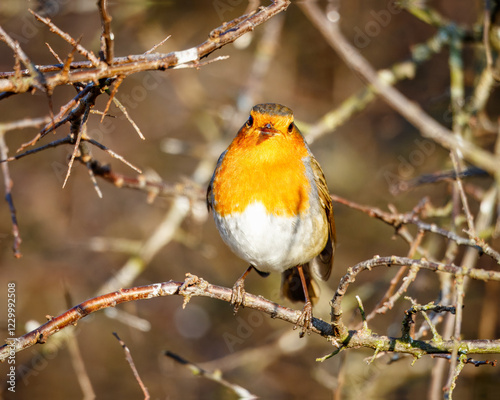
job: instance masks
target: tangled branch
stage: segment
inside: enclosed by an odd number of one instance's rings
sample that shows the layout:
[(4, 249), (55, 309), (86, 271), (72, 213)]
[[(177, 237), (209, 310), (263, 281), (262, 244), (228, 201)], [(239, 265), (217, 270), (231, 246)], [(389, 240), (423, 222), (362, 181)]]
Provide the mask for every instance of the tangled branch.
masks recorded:
[[(0, 28), (0, 39), (7, 43), (27, 68), (23, 70), (4, 73), (0, 73), (0, 92), (21, 93), (43, 88), (49, 93), (57, 86), (75, 83), (96, 82), (103, 79), (114, 79), (119, 76), (125, 77), (138, 72), (172, 69), (191, 64), (195, 65), (210, 54), (254, 29), (288, 7), (290, 1), (284, 0), (274, 0), (271, 5), (259, 9), (247, 15), (243, 15), (211, 31), (206, 41), (194, 47), (184, 50), (163, 54), (159, 53), (132, 55), (124, 57), (106, 58), (106, 63), (100, 62), (91, 52), (84, 49), (71, 37), (55, 27), (50, 20), (32, 12), (39, 20), (47, 25), (66, 41), (75, 46), (80, 53), (90, 60), (83, 62), (73, 62), (69, 64), (69, 71), (65, 71), (63, 64), (38, 66), (33, 70), (32, 63), (16, 41), (11, 38), (4, 30)], [(103, 13), (106, 7), (101, 7), (101, 14), (104, 27), (104, 46), (102, 50), (107, 57), (113, 55), (111, 35), (109, 31), (109, 15)]]
[[(14, 252), (17, 258), (21, 256), (20, 249), (21, 239), (13, 200), (10, 193), (13, 184), (6, 163), (47, 149), (64, 145), (72, 145), (73, 149), (63, 184), (63, 188), (69, 179), (74, 161), (78, 160), (86, 166), (91, 180), (98, 195), (102, 196), (95, 177), (104, 175), (110, 180), (112, 176), (109, 172), (104, 174), (99, 162), (92, 157), (87, 144), (96, 146), (141, 174), (141, 169), (112, 150), (87, 135), (87, 123), (98, 97), (103, 94), (108, 94), (109, 98), (101, 117), (106, 117), (111, 102), (115, 103), (143, 140), (144, 136), (117, 97), (118, 90), (124, 79), (138, 72), (184, 68), (198, 68), (211, 62), (224, 59), (220, 57), (207, 61), (201, 61), (215, 51), (251, 31), (288, 7), (289, 0), (274, 0), (271, 4), (239, 17), (211, 31), (206, 41), (192, 48), (165, 54), (152, 52), (158, 45), (142, 54), (123, 57), (114, 57), (114, 36), (111, 29), (111, 16), (107, 8), (107, 0), (99, 0), (98, 5), (102, 29), (99, 58), (91, 51), (83, 47), (79, 41), (55, 25), (50, 19), (30, 10), (34, 17), (45, 25), (54, 33), (73, 47), (64, 61), (49, 47), (50, 52), (59, 60), (59, 64), (49, 65), (36, 65), (23, 50), (18, 42), (13, 39), (0, 27), (0, 40), (5, 42), (12, 50), (16, 61), (13, 72), (0, 72), (0, 100), (15, 94), (39, 91), (46, 93), (51, 106), (51, 96), (55, 88), (62, 85), (72, 84), (77, 92), (75, 96), (64, 104), (57, 113), (44, 122), (44, 126), (32, 139), (20, 146), (15, 156), (8, 156), (7, 148), (3, 140), (4, 133), (11, 128), (0, 128), (0, 161), (6, 185), (6, 199), (11, 211), (14, 240)], [(58, 139), (34, 149), (25, 150), (36, 144), (47, 135), (66, 124), (70, 124), (69, 135), (62, 139)], [(85, 57), (89, 61), (73, 62), (75, 51)], [(21, 63), (26, 68), (21, 70)]]

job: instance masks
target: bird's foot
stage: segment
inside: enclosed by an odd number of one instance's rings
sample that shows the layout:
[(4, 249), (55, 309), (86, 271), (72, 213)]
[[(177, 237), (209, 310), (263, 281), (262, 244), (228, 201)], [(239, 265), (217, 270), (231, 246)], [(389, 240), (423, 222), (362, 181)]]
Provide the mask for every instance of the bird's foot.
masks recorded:
[(245, 298), (244, 281), (243, 279), (238, 279), (234, 285), (233, 285), (231, 297), (231, 304), (233, 305), (234, 309), (234, 313), (236, 314), (239, 308), (243, 303)]
[(305, 303), (305, 304), (301, 314), (297, 320), (296, 324), (293, 329), (301, 328), (301, 331), (299, 335), (301, 338), (304, 337), (305, 333), (309, 334), (311, 333), (312, 325), (312, 305), (310, 301), (309, 301)]

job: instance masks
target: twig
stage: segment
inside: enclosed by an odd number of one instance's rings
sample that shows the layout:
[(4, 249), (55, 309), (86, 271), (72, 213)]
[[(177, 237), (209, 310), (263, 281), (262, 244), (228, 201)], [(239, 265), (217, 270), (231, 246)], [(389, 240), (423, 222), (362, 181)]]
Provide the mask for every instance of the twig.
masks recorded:
[(107, 0), (98, 0), (98, 4), (99, 12), (101, 19), (102, 30), (101, 39), (101, 51), (104, 55), (104, 59), (108, 65), (113, 64), (114, 56), (114, 36), (111, 30), (111, 24), (112, 18), (109, 13), (107, 9)]
[(5, 197), (7, 203), (11, 214), (12, 228), (14, 239), (13, 247), (14, 255), (17, 258), (21, 257), (20, 247), (22, 240), (20, 234), (15, 207), (12, 196), (12, 192), (13, 182), (10, 176), (8, 164), (2, 161), (8, 160), (8, 148), (5, 141), (5, 136), (6, 132), (13, 130), (39, 126), (47, 122), (50, 118), (47, 117), (43, 118), (25, 119), (17, 121), (4, 123), (0, 124), (0, 160), (2, 171), (4, 177)]
[[(460, 373), (463, 369), (465, 365), (465, 360), (467, 359), (467, 355), (463, 353), (457, 357), (457, 354), (452, 353), (451, 358), (451, 365), (455, 367), (450, 371), (450, 377), (449, 386), (446, 387), (444, 391), (444, 397), (448, 400), (452, 400), (453, 396), (453, 392), (456, 386), (456, 382)], [(458, 357), (458, 362), (454, 363), (453, 361), (457, 359)]]
[[(417, 265), (421, 268), (448, 273), (458, 276), (465, 274), (474, 279), (500, 281), (500, 272), (472, 269), (466, 272), (458, 266), (431, 262), (423, 259), (416, 260), (403, 257), (377, 257), (362, 262), (348, 269), (348, 273), (342, 279), (332, 301), (332, 325), (318, 318), (313, 318), (312, 332), (327, 337), (330, 341), (342, 343), (337, 351), (324, 358), (337, 354), (341, 349), (363, 347), (376, 349), (380, 352), (400, 352), (419, 357), (428, 354), (450, 354), (457, 344), (466, 348), (469, 354), (485, 354), (500, 353), (500, 340), (445, 340), (441, 342), (414, 340), (410, 343), (394, 338), (373, 334), (367, 335), (366, 332), (350, 331), (343, 324), (341, 302), (349, 286), (360, 272), (383, 266)], [(192, 296), (204, 296), (231, 303), (232, 289), (213, 285), (188, 273), (185, 282), (176, 282), (172, 281), (127, 289), (122, 289), (87, 300), (58, 316), (50, 318), (48, 322), (15, 340), (15, 349), (6, 345), (0, 347), (0, 361), (7, 359), (11, 350), (20, 351), (39, 343), (43, 343), (55, 333), (94, 312), (126, 302), (172, 295), (182, 295), (187, 302)], [(301, 314), (301, 310), (294, 310), (247, 292), (242, 305), (247, 308), (255, 309), (294, 325)]]
[(417, 128), (423, 136), (431, 139), (448, 149), (462, 152), (465, 158), (474, 164), (492, 173), (500, 169), (500, 159), (489, 152), (483, 150), (469, 142), (457, 137), (451, 132), (433, 119), (416, 104), (410, 101), (396, 89), (389, 85), (378, 77), (377, 73), (356, 48), (349, 43), (342, 34), (338, 23), (330, 22), (321, 11), (316, 2), (309, 1), (297, 3), (300, 7), (323, 35), (331, 47), (335, 49), (345, 62), (366, 81), (374, 87), (377, 92), (392, 108), (398, 112)]
[(160, 42), (154, 45), (151, 49), (147, 50), (144, 54), (149, 54), (153, 53), (156, 49), (162, 45), (169, 39), (170, 39), (171, 35), (169, 35)]
[[(64, 63), (61, 73), (63, 77), (67, 77), (69, 75), (71, 63), (73, 62), (75, 51), (76, 53), (76, 47), (73, 47), (72, 51), (68, 54), (66, 61)], [(76, 42), (79, 43), (80, 39)]]
[(35, 144), (48, 133), (53, 131), (68, 121), (79, 118), (83, 113), (87, 107), (87, 104), (93, 104), (99, 92), (99, 88), (92, 83), (90, 83), (77, 94), (74, 98), (69, 101), (66, 105), (62, 106), (58, 114), (52, 118), (50, 122), (31, 140), (21, 145), (17, 151), (18, 152), (22, 151), (26, 148)]
[(226, 55), (227, 56), (219, 56), (209, 60), (199, 61), (196, 60), (190, 63), (182, 64), (175, 66), (172, 67), (172, 69), (188, 69), (193, 68), (198, 69), (203, 66), (211, 64), (215, 62), (226, 60), (230, 57)]
[(91, 169), (93, 174), (107, 181), (117, 187), (126, 188), (144, 191), (151, 194), (169, 197), (180, 195), (196, 200), (203, 199), (205, 195), (205, 190), (198, 185), (191, 181), (187, 181), (183, 183), (169, 184), (155, 178), (148, 177), (148, 174), (132, 177), (117, 173), (112, 171), (111, 167), (107, 165), (103, 165), (96, 160), (84, 160), (79, 157), (79, 160), (87, 165)]
[[(368, 85), (342, 102), (340, 106), (324, 115), (314, 124), (309, 126), (300, 124), (301, 131), (307, 136), (308, 143), (311, 143), (328, 132), (334, 131), (338, 127), (345, 123), (357, 113), (365, 109), (376, 98), (376, 91), (372, 85)], [(395, 64), (389, 68), (377, 71), (379, 78), (392, 85), (404, 79), (413, 79), (415, 76), (417, 67), (418, 67), (433, 56), (441, 51), (443, 47), (448, 41), (448, 36), (441, 31), (423, 43), (413, 46), (411, 50), (411, 59), (401, 62)]]
[[(109, 109), (110, 105), (113, 100), (114, 99), (119, 87), (123, 81), (125, 77), (123, 76), (118, 76), (114, 82), (113, 81), (112, 89), (111, 91), (108, 87), (105, 91), (109, 94), (109, 98), (104, 109), (102, 113), (101, 122), (102, 123)], [(144, 137), (140, 135), (142, 140)]]
[(116, 338), (122, 347), (124, 351), (126, 360), (127, 360), (133, 373), (135, 378), (139, 384), (144, 394), (144, 396), (145, 400), (151, 399), (147, 388), (144, 384), (138, 372), (128, 347), (120, 338), (116, 332), (113, 332), (113, 334)]
[(90, 179), (97, 194), (99, 198), (103, 198), (103, 195), (100, 189), (98, 184), (94, 173), (92, 167), (92, 157), (89, 151), (88, 147), (82, 144), (80, 147), (80, 151), (81, 153), (80, 157), (77, 157), (77, 160), (82, 162), (87, 168), (89, 175)]
[(368, 330), (367, 320), (363, 304), (361, 298), (357, 295), (356, 294), (356, 299), (358, 303), (358, 308), (360, 311), (361, 316), (362, 320), (362, 329), (364, 330)]
[[(244, 15), (213, 30), (206, 41), (194, 47), (181, 51), (172, 52), (167, 54), (150, 54), (132, 55), (125, 57), (115, 58), (112, 66), (99, 64), (98, 60), (89, 51), (86, 57), (92, 57), (92, 62), (71, 63), (71, 72), (66, 78), (59, 73), (46, 77), (46, 86), (50, 88), (77, 82), (96, 82), (104, 78), (113, 78), (119, 75), (127, 76), (134, 73), (152, 70), (163, 70), (184, 64), (189, 64), (202, 59), (222, 47), (233, 42), (238, 38), (251, 31), (277, 14), (285, 10), (290, 5), (290, 0), (274, 0), (269, 6), (260, 8), (249, 15)], [(23, 93), (30, 90), (34, 87), (32, 81), (24, 77), (26, 71), (22, 71), (23, 77), (16, 79), (1, 79), (14, 77), (15, 72), (5, 73), (0, 73), (0, 93), (5, 92)], [(64, 66), (60, 65), (42, 66), (38, 68), (41, 72), (60, 71)], [(74, 44), (74, 39), (68, 37), (69, 42)]]
[(49, 51), (60, 64), (63, 64), (63, 61), (59, 56), (53, 49), (50, 45), (50, 44), (46, 42), (47, 43), (45, 43), (49, 50)]
[(75, 334), (67, 335), (67, 342), (72, 364), (76, 374), (78, 382), (83, 393), (83, 400), (90, 400), (96, 398), (95, 393), (93, 389), (92, 384), (87, 372), (78, 344)]
[[(14, 40), (5, 32), (0, 25), (0, 40), (2, 40), (11, 48), (15, 55), (17, 60), (18, 59), (24, 64), (32, 78), (28, 79), (30, 87), (35, 88), (42, 90), (47, 87), (45, 78), (42, 72), (34, 65), (20, 46), (18, 42)], [(28, 88), (21, 77), (22, 71), (16, 70), (14, 74), (16, 79), (15, 78), (16, 85), (21, 85), (22, 88), (28, 90)]]
[(99, 60), (95, 56), (92, 51), (88, 51), (73, 38), (67, 33), (63, 31), (51, 22), (50, 18), (44, 17), (38, 14), (34, 11), (30, 9), (29, 12), (39, 21), (43, 23), (49, 27), (50, 31), (55, 33), (68, 43), (79, 52), (79, 53), (90, 61), (95, 68), (99, 65)]
[[(12, 196), (12, 192), (13, 182), (10, 176), (9, 168), (7, 163), (2, 163), (1, 166), (4, 179), (5, 199), (9, 207), (11, 217), (12, 225), (12, 231), (14, 238), (13, 249), (15, 258), (20, 258), (21, 256), (20, 247), (22, 240), (20, 236), (19, 226), (17, 220), (16, 210), (14, 204)], [(0, 159), (6, 159), (8, 156), (8, 150), (7, 146), (5, 142), (5, 130), (0, 128)]]
[(239, 385), (230, 382), (224, 379), (220, 371), (210, 372), (202, 368), (197, 365), (192, 363), (178, 355), (170, 351), (166, 351), (165, 354), (166, 356), (183, 365), (191, 371), (193, 375), (197, 376), (201, 376), (222, 385), (222, 386), (226, 387), (236, 394), (240, 399), (257, 399), (258, 397)]
[(104, 151), (110, 155), (110, 156), (119, 160), (134, 170), (139, 173), (142, 173), (141, 169), (135, 166), (120, 155), (116, 153), (112, 150), (105, 146), (95, 140), (85, 136), (86, 137), (82, 137), (82, 140), (90, 143)]
[[(493, 367), (497, 367), (497, 360), (491, 360), (493, 361), (487, 360), (475, 360), (472, 358), (468, 358), (464, 360), (465, 365), (466, 364), (471, 364), (475, 366), (475, 367), (479, 367), (485, 365), (489, 365)], [(436, 354), (431, 356), (434, 358), (441, 358), (446, 360), (450, 360), (451, 356), (452, 355), (440, 354)]]
[(44, 150), (48, 148), (51, 148), (56, 147), (63, 144), (67, 144), (71, 143), (73, 139), (72, 139), (71, 135), (69, 135), (64, 138), (57, 140), (54, 141), (47, 144), (31, 150), (26, 151), (22, 153), (0, 160), (0, 163), (4, 163), (12, 161), (17, 160), (24, 157)]
[(390, 256), (392, 257), (383, 257), (375, 256), (374, 258), (362, 262), (348, 269), (347, 273), (341, 280), (331, 303), (332, 326), (338, 337), (345, 341), (349, 336), (349, 332), (342, 320), (342, 311), (341, 302), (349, 286), (356, 278), (359, 273), (380, 266), (415, 266), (429, 270), (445, 272), (453, 275), (459, 277), (467, 276), (474, 279), (500, 281), (500, 272), (477, 269), (465, 269), (452, 264), (446, 264), (428, 261), (424, 259), (411, 259), (404, 257)]
[[(393, 307), (395, 303), (407, 290), (409, 286), (415, 279), (419, 269), (415, 266), (411, 266), (409, 274), (403, 279), (403, 282), (399, 289), (394, 293), (395, 288), (397, 284), (402, 278), (408, 267), (402, 267), (391, 281), (388, 289), (382, 298), (371, 313), (367, 316), (367, 320), (371, 320), (377, 315), (382, 314)], [(414, 258), (416, 252), (424, 236), (424, 231), (420, 230), (411, 245), (411, 247), (408, 253), (408, 258)]]
[(500, 253), (493, 249), (487, 243), (473, 239), (461, 237), (455, 233), (442, 228), (434, 224), (430, 224), (423, 221), (418, 218), (413, 211), (402, 214), (396, 214), (383, 211), (376, 207), (364, 206), (343, 198), (339, 196), (331, 194), (332, 200), (345, 205), (351, 208), (361, 211), (374, 218), (376, 218), (392, 226), (396, 229), (400, 229), (402, 225), (413, 224), (420, 230), (437, 234), (455, 242), (459, 245), (471, 247), (482, 253), (486, 254), (491, 257), (500, 265)]
[(145, 138), (137, 124), (135, 123), (128, 113), (126, 109), (119, 100), (115, 97), (113, 99), (114, 104), (120, 109), (126, 118), (138, 134), (141, 139), (145, 140)]
[(412, 307), (405, 311), (405, 317), (402, 324), (402, 338), (411, 341), (412, 337), (409, 335), (410, 329), (410, 325), (414, 323), (413, 318), (414, 315), (420, 312), (424, 317), (429, 326), (432, 331), (433, 335), (433, 340), (437, 342), (441, 341), (442, 339), (429, 319), (426, 313), (429, 312), (439, 313), (444, 312), (448, 312), (452, 314), (456, 314), (456, 307), (450, 306), (445, 306), (433, 303), (430, 303), (426, 305), (421, 305), (417, 304), (414, 300), (409, 297), (405, 297), (412, 302)]
[[(70, 176), (73, 164), (79, 150), (81, 140), (83, 132), (85, 128), (83, 117), (71, 122), (71, 134), (72, 142), (74, 142), (73, 152), (72, 153), (68, 165), (67, 171), (62, 187), (64, 188)], [(88, 117), (88, 112), (86, 114)]]

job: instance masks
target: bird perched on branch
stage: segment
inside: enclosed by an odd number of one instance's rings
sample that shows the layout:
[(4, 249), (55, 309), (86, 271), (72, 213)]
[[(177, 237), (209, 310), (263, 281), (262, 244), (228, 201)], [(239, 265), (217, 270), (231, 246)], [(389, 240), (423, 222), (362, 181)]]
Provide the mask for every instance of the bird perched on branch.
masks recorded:
[(293, 111), (285, 106), (273, 103), (256, 105), (252, 109), (248, 119), (228, 148), (221, 154), (207, 191), (207, 205), (212, 210), (216, 225), (222, 238), (235, 254), (251, 265), (234, 285), (231, 299), (236, 311), (244, 301), (244, 280), (252, 268), (264, 277), (271, 272), (282, 272), (282, 294), (291, 301), (302, 301), (306, 304), (296, 324), (302, 327), (301, 335), (310, 331), (312, 324), (312, 304), (317, 300), (319, 293), (314, 277), (327, 280), (331, 274), (335, 244), (335, 230), (332, 203), (322, 169), (312, 154), (299, 130), (294, 123)]

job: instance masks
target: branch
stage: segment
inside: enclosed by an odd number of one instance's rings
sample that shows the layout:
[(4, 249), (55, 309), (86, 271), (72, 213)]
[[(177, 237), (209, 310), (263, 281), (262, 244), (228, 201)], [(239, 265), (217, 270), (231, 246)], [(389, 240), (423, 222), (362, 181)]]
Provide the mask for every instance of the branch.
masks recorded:
[[(14, 348), (16, 352), (23, 350), (36, 344), (45, 343), (48, 338), (65, 327), (73, 325), (86, 316), (97, 311), (110, 307), (114, 307), (122, 303), (165, 296), (176, 295), (184, 296), (186, 304), (192, 296), (203, 296), (221, 300), (230, 303), (231, 299), (232, 289), (213, 285), (188, 273), (185, 283), (172, 281), (127, 289), (123, 289), (87, 300), (56, 317), (49, 317), (49, 321), (34, 330), (18, 338), (9, 340), (13, 346), (4, 345), (0, 349), (0, 361), (4, 360)], [(247, 293), (242, 306), (262, 311), (276, 318), (295, 324), (300, 316), (301, 311), (284, 307), (261, 297)], [(323, 335), (332, 333), (329, 324), (321, 320), (315, 318), (313, 322), (314, 326), (312, 331)]]
[(85, 160), (81, 158), (76, 159), (89, 166), (93, 174), (101, 178), (119, 188), (127, 188), (137, 190), (144, 191), (150, 196), (154, 197), (158, 195), (169, 197), (180, 195), (186, 196), (191, 199), (204, 199), (207, 191), (191, 180), (186, 179), (184, 183), (168, 184), (162, 181), (159, 177), (147, 172), (143, 174), (133, 177), (114, 172), (109, 165), (103, 165), (98, 161), (93, 159), (89, 160)]
[(340, 30), (339, 23), (329, 21), (315, 2), (309, 1), (297, 3), (321, 33), (329, 44), (335, 50), (348, 66), (361, 76), (363, 80), (367, 81), (386, 102), (419, 130), (423, 136), (433, 140), (445, 148), (463, 153), (464, 157), (469, 161), (493, 174), (500, 169), (500, 159), (490, 153), (455, 135), (424, 112), (421, 107), (407, 98), (400, 92), (379, 77), (374, 69), (360, 53), (346, 39)]
[[(93, 67), (98, 67), (100, 63), (92, 51), (86, 50), (78, 41), (73, 38), (67, 33), (63, 31), (54, 24), (52, 22), (49, 18), (43, 17), (35, 12), (31, 10), (28, 11), (39, 21), (43, 23), (49, 27), (50, 31), (56, 34), (68, 43), (79, 53), (87, 59), (88, 59)], [(65, 69), (63, 65), (63, 71)], [(69, 66), (71, 69), (71, 64)]]
[[(389, 267), (394, 266), (414, 266), (436, 272), (438, 271), (448, 273), (458, 277), (467, 276), (474, 279), (486, 281), (500, 281), (500, 272), (480, 269), (465, 269), (455, 265), (428, 261), (425, 259), (413, 259), (405, 257), (392, 256), (390, 257), (383, 257), (375, 256), (374, 258), (359, 263), (348, 269), (347, 273), (341, 280), (331, 303), (332, 326), (336, 335), (343, 341), (348, 340), (350, 333), (342, 320), (342, 310), (341, 303), (350, 284), (354, 282), (357, 275), (363, 271), (370, 270), (376, 267), (385, 266)], [(450, 341), (453, 345), (448, 349), (453, 350), (455, 341)]]
[(99, 11), (101, 18), (102, 29), (101, 42), (101, 51), (107, 64), (110, 65), (113, 63), (114, 57), (114, 36), (111, 30), (111, 22), (112, 18), (109, 14), (107, 8), (107, 0), (99, 0), (98, 3)]
[[(246, 33), (253, 31), (255, 28), (286, 9), (291, 2), (288, 0), (274, 0), (269, 6), (260, 8), (253, 13), (239, 17), (213, 30), (206, 41), (194, 47), (181, 51), (172, 52), (165, 54), (158, 53), (152, 54), (133, 55), (114, 59), (113, 65), (105, 65), (99, 64), (98, 68), (91, 62), (70, 63), (71, 72), (63, 75), (60, 71), (65, 67), (61, 64), (36, 67), (38, 72), (44, 73), (53, 71), (57, 73), (45, 77), (45, 86), (50, 90), (57, 86), (80, 82), (97, 81), (104, 78), (114, 78), (118, 76), (127, 76), (134, 73), (152, 70), (163, 70), (173, 68), (185, 64), (196, 63), (218, 49), (234, 41)], [(30, 71), (22, 71), (23, 77), (15, 78), (15, 72), (4, 73), (0, 74), (0, 92), (7, 92), (22, 93), (37, 88), (31, 77), (27, 76)]]
[(117, 333), (113, 331), (113, 334), (123, 348), (125, 355), (125, 357), (134, 375), (134, 376), (142, 390), (144, 395), (145, 400), (149, 400), (150, 398), (149, 392), (147, 388), (144, 384), (139, 374), (134, 362), (130, 351), (128, 347), (123, 340), (121, 340)]
[[(5, 199), (9, 207), (11, 217), (12, 227), (12, 231), (14, 238), (14, 242), (13, 247), (14, 255), (17, 259), (21, 257), (20, 246), (22, 241), (21, 237), (18, 223), (17, 218), (16, 211), (13, 200), (12, 193), (13, 182), (11, 178), (8, 164), (2, 162), (1, 167), (4, 180), (5, 194)], [(8, 148), (5, 141), (5, 131), (2, 130), (0, 125), (0, 159), (6, 158), (8, 154)]]
[[(46, 85), (44, 77), (41, 71), (34, 65), (20, 46), (18, 42), (14, 40), (5, 32), (0, 25), (0, 40), (4, 41), (12, 50), (15, 54), (16, 60), (20, 60), (24, 64), (27, 69), (24, 73), (28, 78), (21, 78), (22, 71), (19, 71), (17, 61), (15, 70), (13, 73), (13, 80), (17, 85), (21, 85), (27, 91), (36, 88), (42, 90)], [(1, 80), (0, 82), (0, 88), (1, 86)]]
[[(12, 188), (14, 184), (11, 178), (8, 163), (3, 163), (0, 168), (1, 168), (4, 179), (5, 194), (5, 198), (10, 210), (12, 225), (12, 231), (14, 238), (13, 248), (15, 257), (17, 258), (21, 257), (20, 247), (22, 240), (20, 234), (14, 202), (12, 196)], [(4, 138), (7, 131), (32, 127), (38, 127), (48, 121), (48, 118), (38, 118), (36, 119), (26, 119), (13, 122), (0, 124), (0, 163), (8, 157), (8, 148)]]
[[(389, 257), (376, 257), (362, 262), (348, 269), (348, 273), (343, 277), (332, 301), (332, 325), (319, 318), (313, 318), (311, 332), (324, 336), (338, 346), (338, 350), (325, 358), (338, 354), (342, 349), (364, 347), (374, 349), (378, 352), (385, 351), (405, 353), (418, 357), (428, 354), (451, 354), (457, 344), (469, 354), (483, 354), (500, 353), (500, 340), (446, 340), (438, 341), (406, 340), (368, 333), (364, 330), (349, 330), (343, 325), (341, 303), (349, 285), (360, 272), (381, 266), (410, 265), (417, 265), (421, 268), (449, 273), (459, 276), (464, 274), (475, 279), (500, 281), (500, 272), (488, 271), (477, 269), (464, 271), (459, 266), (430, 262), (423, 259), (418, 260), (401, 257), (393, 256)], [(43, 344), (51, 336), (68, 326), (74, 325), (80, 320), (91, 313), (127, 302), (181, 294), (184, 298), (185, 306), (193, 296), (201, 296), (231, 302), (232, 289), (214, 285), (188, 273), (185, 282), (176, 282), (172, 281), (127, 289), (123, 289), (87, 300), (56, 317), (50, 317), (47, 322), (34, 330), (18, 338), (9, 339), (10, 345), (3, 345), (0, 349), (0, 361), (5, 360), (11, 351), (17, 352), (38, 344)], [(242, 305), (247, 308), (254, 309), (265, 313), (276, 319), (280, 319), (295, 325), (303, 312), (283, 306), (259, 296), (254, 295), (247, 292)]]
[[(404, 225), (413, 224), (420, 230), (437, 234), (455, 242), (459, 245), (472, 247), (481, 253), (486, 254), (494, 259), (500, 265), (500, 253), (495, 250), (482, 240), (474, 238), (465, 238), (460, 236), (455, 233), (440, 227), (433, 223), (426, 223), (417, 217), (415, 210), (405, 213), (391, 213), (383, 211), (376, 207), (361, 205), (336, 195), (330, 194), (332, 200), (349, 207), (363, 212), (367, 214), (371, 217), (377, 218), (398, 230)], [(421, 208), (426, 206), (428, 199), (424, 198), (416, 208)]]
[(236, 394), (240, 399), (257, 399), (258, 397), (253, 394), (243, 387), (239, 385), (230, 382), (223, 378), (219, 370), (217, 370), (214, 372), (210, 372), (202, 368), (197, 365), (192, 363), (178, 355), (170, 351), (166, 351), (165, 354), (168, 358), (169, 357), (178, 363), (183, 365), (192, 372), (193, 375), (198, 376), (202, 376), (223, 386), (226, 387)]

